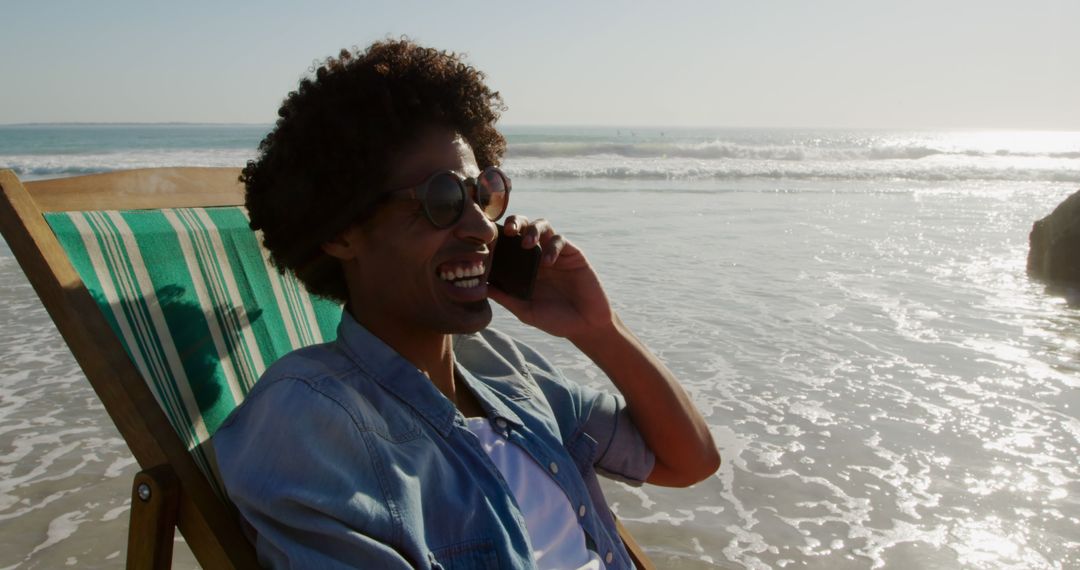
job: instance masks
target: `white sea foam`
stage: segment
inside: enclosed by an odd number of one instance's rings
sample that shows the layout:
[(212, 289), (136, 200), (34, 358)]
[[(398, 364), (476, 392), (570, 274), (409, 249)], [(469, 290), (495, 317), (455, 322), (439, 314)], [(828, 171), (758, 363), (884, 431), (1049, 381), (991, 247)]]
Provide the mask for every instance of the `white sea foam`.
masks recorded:
[(138, 150), (104, 153), (74, 154), (22, 154), (0, 155), (0, 168), (10, 168), (21, 177), (30, 179), (85, 174), (125, 169), (183, 166), (240, 167), (255, 156), (254, 149), (239, 149), (225, 150), (216, 149), (212, 150)]
[(824, 180), (908, 180), (931, 181), (994, 180), (1080, 182), (1080, 133), (1001, 133), (987, 132), (923, 133), (836, 131), (810, 132), (734, 131), (712, 137), (703, 132), (649, 133), (638, 138), (594, 129), (562, 140), (516, 140), (512, 135), (507, 154), (507, 165), (518, 175), (540, 178), (564, 179), (574, 178), (718, 180), (763, 179)]
[[(785, 136), (781, 133), (751, 134), (739, 133), (730, 140), (685, 134), (671, 141), (654, 135), (646, 139), (593, 135), (581, 140), (571, 136), (568, 140), (531, 142), (510, 136), (505, 165), (514, 176), (554, 179), (689, 180), (793, 179), (798, 180), (1033, 181), (1080, 182), (1080, 134), (1042, 134), (982, 136), (962, 133), (938, 136), (891, 133), (866, 134), (834, 132)], [(0, 168), (11, 168), (22, 177), (37, 178), (159, 166), (241, 166), (256, 156), (254, 143), (249, 147), (210, 149), (188, 148), (120, 148), (107, 152), (18, 153), (10, 151), (0, 155)]]
[(100, 521), (105, 522), (119, 519), (130, 512), (131, 508), (130, 500), (124, 504), (108, 511), (100, 518)]
[(944, 157), (939, 160), (916, 161), (797, 161), (732, 159), (728, 160), (700, 160), (684, 158), (631, 158), (604, 156), (570, 157), (561, 159), (507, 158), (505, 165), (509, 175), (543, 179), (689, 180), (737, 181), (745, 179), (847, 181), (907, 180), (929, 182), (978, 181), (1018, 181), (1080, 182), (1080, 160), (1040, 158), (1003, 158), (957, 159)]
[(31, 556), (40, 551), (50, 547), (73, 535), (81, 524), (85, 521), (85, 512), (79, 511), (67, 513), (52, 520), (49, 524), (46, 540), (35, 547), (30, 553)]
[(916, 144), (910, 145), (898, 144), (828, 147), (801, 144), (779, 145), (749, 145), (715, 140), (706, 142), (684, 143), (579, 142), (518, 143), (509, 145), (507, 152), (509, 158), (538, 158), (545, 159), (608, 156), (632, 158), (692, 159), (740, 159), (794, 161), (822, 161), (917, 160), (938, 155), (951, 155), (969, 158), (986, 157), (1019, 157), (1069, 159), (1080, 159), (1080, 150), (1070, 151), (1025, 152), (1002, 149), (991, 151), (972, 149), (946, 149)]

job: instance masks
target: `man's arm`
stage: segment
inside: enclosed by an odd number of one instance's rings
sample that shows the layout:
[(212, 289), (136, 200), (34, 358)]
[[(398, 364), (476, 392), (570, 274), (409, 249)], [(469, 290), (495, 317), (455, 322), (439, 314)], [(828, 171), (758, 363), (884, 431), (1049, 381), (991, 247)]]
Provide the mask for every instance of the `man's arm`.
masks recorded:
[(647, 482), (670, 486), (688, 486), (707, 477), (719, 468), (720, 458), (705, 422), (671, 372), (629, 330), (612, 310), (597, 276), (580, 250), (553, 230), (546, 220), (531, 222), (521, 217), (510, 216), (503, 230), (511, 235), (519, 233), (525, 236), (521, 245), (526, 248), (540, 242), (544, 253), (532, 300), (525, 302), (490, 287), (489, 296), (504, 306), (524, 322), (551, 334), (569, 339), (604, 371), (627, 400), (627, 408), (638, 430), (655, 455), (657, 462)]
[(633, 335), (617, 316), (613, 315), (610, 327), (584, 337), (570, 340), (603, 370), (626, 399), (627, 409), (640, 433), (655, 455), (656, 463), (647, 481), (653, 484), (679, 487), (691, 485), (713, 474), (720, 466), (720, 457), (704, 420), (669, 369)]

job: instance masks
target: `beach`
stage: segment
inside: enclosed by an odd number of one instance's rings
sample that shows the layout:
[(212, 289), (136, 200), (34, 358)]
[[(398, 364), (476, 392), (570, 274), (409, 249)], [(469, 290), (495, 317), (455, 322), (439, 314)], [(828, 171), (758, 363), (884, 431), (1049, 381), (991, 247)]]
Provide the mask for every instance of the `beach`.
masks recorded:
[[(1080, 566), (1080, 370), (1080, 310), (1026, 275), (1027, 236), (1032, 224), (1080, 187), (1080, 133), (572, 127), (508, 127), (505, 169), (515, 182), (509, 211), (548, 219), (594, 263), (619, 314), (679, 377), (708, 422), (724, 461), (719, 473), (689, 490), (604, 484), (613, 508), (660, 568), (1070, 568)], [(123, 566), (131, 480), (138, 468), (5, 245), (0, 245), (0, 529), (0, 570), (62, 567), (117, 568)], [(87, 125), (0, 127), (0, 168), (14, 168), (25, 180), (148, 166), (242, 166), (268, 127), (240, 125)], [(492, 325), (533, 345), (575, 381), (604, 387), (603, 375), (569, 344), (523, 326), (500, 309)], [(178, 541), (175, 568), (198, 567), (187, 548)]]

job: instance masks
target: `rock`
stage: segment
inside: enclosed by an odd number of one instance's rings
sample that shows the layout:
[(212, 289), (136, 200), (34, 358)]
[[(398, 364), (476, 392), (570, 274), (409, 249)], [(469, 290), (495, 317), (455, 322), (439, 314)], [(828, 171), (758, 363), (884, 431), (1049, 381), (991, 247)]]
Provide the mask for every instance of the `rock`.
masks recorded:
[(1030, 247), (1027, 263), (1027, 269), (1030, 276), (1055, 284), (1068, 285), (1080, 285), (1080, 191), (1077, 191), (1056, 207), (1052, 213), (1034, 223), (1029, 238)]

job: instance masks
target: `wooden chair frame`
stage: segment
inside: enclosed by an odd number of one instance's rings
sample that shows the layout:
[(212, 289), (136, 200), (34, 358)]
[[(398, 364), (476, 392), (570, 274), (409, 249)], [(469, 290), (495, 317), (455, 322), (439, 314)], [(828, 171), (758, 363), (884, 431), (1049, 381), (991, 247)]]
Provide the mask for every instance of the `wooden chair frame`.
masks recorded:
[[(221, 206), (243, 204), (243, 188), (237, 181), (237, 168), (181, 168), (137, 170), (22, 183), (11, 170), (0, 170), (0, 228), (13, 253), (143, 471), (135, 479), (129, 535), (128, 568), (166, 568), (170, 566), (174, 528), (179, 528), (198, 562), (205, 568), (259, 568), (254, 549), (243, 533), (235, 510), (219, 498), (166, 418), (145, 381), (109, 325), (44, 218), (46, 212), (63, 211)], [(146, 501), (139, 497), (140, 484), (147, 484), (151, 491)]]
[[(235, 206), (243, 204), (243, 188), (238, 181), (239, 168), (158, 168), (125, 171), (22, 183), (11, 170), (0, 170), (0, 230), (36, 292), (141, 467), (133, 483), (127, 568), (170, 568), (174, 531), (178, 527), (201, 566), (221, 570), (259, 568), (254, 549), (243, 533), (236, 510), (218, 496), (170, 424), (144, 380), (106, 320), (43, 216), (46, 212)], [(620, 524), (620, 533), (638, 568), (654, 568), (640, 547)]]

